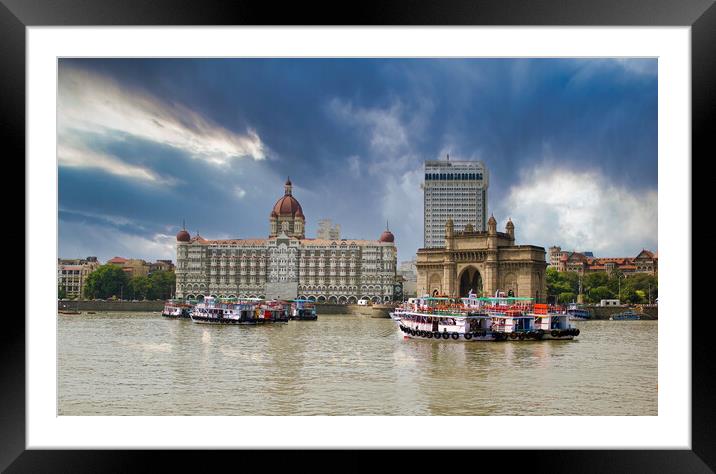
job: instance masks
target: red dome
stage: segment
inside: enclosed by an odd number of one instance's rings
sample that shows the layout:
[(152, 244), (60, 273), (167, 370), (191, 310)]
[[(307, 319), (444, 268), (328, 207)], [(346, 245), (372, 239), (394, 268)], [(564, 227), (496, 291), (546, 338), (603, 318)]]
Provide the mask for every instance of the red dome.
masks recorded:
[(393, 243), (394, 241), (394, 236), (389, 230), (385, 230), (381, 235), (379, 239), (380, 242), (384, 242)]
[(184, 230), (179, 231), (176, 236), (176, 240), (180, 242), (189, 242), (191, 238), (189, 232), (183, 229)]
[(272, 212), (279, 216), (297, 215), (302, 217), (303, 215), (302, 209), (300, 204), (293, 196), (289, 195), (285, 195), (279, 199), (274, 206)]

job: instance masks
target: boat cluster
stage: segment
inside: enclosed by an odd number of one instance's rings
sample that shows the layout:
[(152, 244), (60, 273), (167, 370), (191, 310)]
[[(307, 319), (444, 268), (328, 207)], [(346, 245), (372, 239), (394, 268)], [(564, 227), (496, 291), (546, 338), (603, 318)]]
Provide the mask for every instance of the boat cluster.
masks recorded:
[(206, 297), (201, 301), (194, 304), (189, 302), (173, 300), (167, 301), (162, 312), (162, 316), (170, 318), (190, 318), (194, 323), (213, 324), (251, 325), (286, 322), (290, 320), (317, 320), (315, 303), (305, 300), (265, 300), (253, 298), (241, 298), (221, 299), (213, 297)]
[(536, 303), (530, 298), (507, 297), (500, 293), (493, 297), (478, 297), (471, 293), (468, 297), (455, 299), (440, 297), (430, 297), (412, 298), (391, 313), (391, 317), (406, 338), (414, 338), (475, 341), (571, 340), (580, 334), (580, 330), (572, 325), (570, 312), (562, 308)]

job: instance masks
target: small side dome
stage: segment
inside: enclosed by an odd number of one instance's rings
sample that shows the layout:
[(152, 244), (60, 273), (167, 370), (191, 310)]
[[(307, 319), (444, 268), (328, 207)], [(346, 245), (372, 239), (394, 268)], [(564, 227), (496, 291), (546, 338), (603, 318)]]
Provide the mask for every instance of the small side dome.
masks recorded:
[(381, 235), (379, 239), (380, 242), (393, 243), (394, 241), (394, 235), (389, 230), (385, 230)]
[(488, 225), (496, 225), (497, 223), (495, 217), (494, 219), (494, 215), (490, 215), (492, 216), (488, 219)]
[(178, 232), (176, 236), (176, 240), (179, 242), (190, 242), (191, 238), (189, 232), (184, 229), (183, 229)]
[(510, 218), (507, 223), (506, 226), (506, 228), (510, 229), (514, 229), (514, 225)]

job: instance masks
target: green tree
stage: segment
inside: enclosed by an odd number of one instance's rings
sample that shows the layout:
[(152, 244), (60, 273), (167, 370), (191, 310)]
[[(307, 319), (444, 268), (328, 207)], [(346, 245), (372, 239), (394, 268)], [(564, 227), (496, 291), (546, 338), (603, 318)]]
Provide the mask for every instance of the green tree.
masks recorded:
[(589, 290), (588, 295), (588, 300), (593, 303), (599, 303), (603, 299), (613, 299), (614, 295), (607, 286), (598, 286)]
[(638, 302), (641, 303), (647, 303), (648, 301), (646, 292), (642, 290), (635, 290), (635, 294), (637, 295), (639, 300)]
[(621, 293), (621, 301), (634, 304), (640, 302), (640, 297), (633, 288), (627, 287), (622, 286)]
[(67, 297), (66, 294), (65, 288), (61, 286), (58, 286), (58, 299), (64, 299)]
[(656, 276), (648, 274), (635, 274), (630, 276), (624, 281), (622, 283), (622, 288), (628, 288), (640, 295), (641, 301), (639, 302), (648, 303), (650, 293), (652, 301), (655, 299), (658, 294), (658, 279)]
[(583, 293), (588, 294), (591, 289), (606, 286), (609, 279), (609, 276), (604, 272), (592, 272), (585, 275), (582, 281), (583, 285)]
[[(579, 275), (574, 272), (559, 272), (553, 268), (548, 268), (546, 274), (546, 279), (548, 295), (560, 295), (564, 293), (571, 293), (575, 294), (578, 292), (579, 284)], [(560, 303), (562, 300), (561, 295), (560, 297)]]
[(130, 279), (128, 284), (129, 292), (127, 296), (131, 299), (146, 299), (149, 293), (151, 288), (151, 284), (150, 279), (146, 276), (137, 276)]
[(126, 273), (118, 265), (107, 264), (99, 267), (94, 271), (88, 275), (86, 284), (85, 293), (89, 299), (101, 298), (104, 299), (121, 296), (124, 291), (129, 291), (128, 286), (129, 279)]
[(560, 294), (559, 295), (559, 303), (561, 304), (568, 303), (576, 301), (577, 296), (576, 293), (572, 292), (565, 292)]
[(175, 273), (170, 271), (156, 271), (148, 276), (149, 282), (149, 290), (147, 294), (147, 299), (169, 299), (175, 292)]

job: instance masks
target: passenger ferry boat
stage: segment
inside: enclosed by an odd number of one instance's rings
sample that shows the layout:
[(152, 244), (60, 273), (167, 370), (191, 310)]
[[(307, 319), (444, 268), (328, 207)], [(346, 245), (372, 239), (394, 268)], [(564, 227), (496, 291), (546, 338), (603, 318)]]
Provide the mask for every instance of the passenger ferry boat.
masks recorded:
[(257, 307), (262, 300), (258, 299), (246, 299), (227, 302), (222, 301), (208, 295), (199, 303), (195, 305), (190, 314), (191, 320), (196, 323), (212, 324), (256, 325), (259, 321)]
[(317, 316), (315, 304), (309, 300), (296, 299), (292, 301), (290, 319), (295, 320), (317, 320)]
[(483, 307), (487, 313), (492, 315), (493, 321), (492, 330), (504, 334), (511, 340), (571, 340), (581, 332), (570, 323), (569, 314), (565, 311), (560, 311), (555, 308), (550, 308), (547, 304), (533, 303), (533, 298), (505, 297), (502, 293), (493, 298), (479, 298), (487, 304)]
[(618, 313), (613, 315), (608, 319), (611, 320), (616, 320), (614, 321), (623, 320), (640, 320), (640, 315), (634, 311), (632, 310), (628, 310), (621, 313)]
[(289, 314), (290, 304), (280, 301), (272, 300), (274, 301), (267, 301), (259, 303), (256, 315), (259, 323), (266, 322), (288, 322), (289, 318)]
[(192, 306), (183, 302), (175, 300), (167, 300), (161, 313), (162, 316), (169, 318), (189, 318)]
[(463, 304), (458, 303), (450, 298), (426, 296), (412, 299), (403, 306), (395, 309), (391, 314), (391, 318), (395, 321), (405, 338), (440, 339), (456, 341), (482, 341), (505, 340), (504, 336), (496, 334), (490, 330), (490, 316), (476, 311), (472, 311)]
[(585, 321), (591, 319), (591, 313), (587, 310), (579, 307), (578, 303), (570, 303), (566, 310), (569, 315), (569, 319), (573, 321)]
[(391, 317), (397, 324), (406, 337), (431, 338), (440, 338), (452, 340), (485, 341), (561, 339), (569, 340), (579, 335), (579, 329), (573, 327), (569, 321), (569, 315), (565, 312), (550, 311), (547, 304), (533, 304), (531, 298), (506, 297), (498, 292), (495, 297), (478, 297), (473, 294), (458, 300), (436, 297), (427, 297), (412, 299), (402, 307), (391, 313)]

